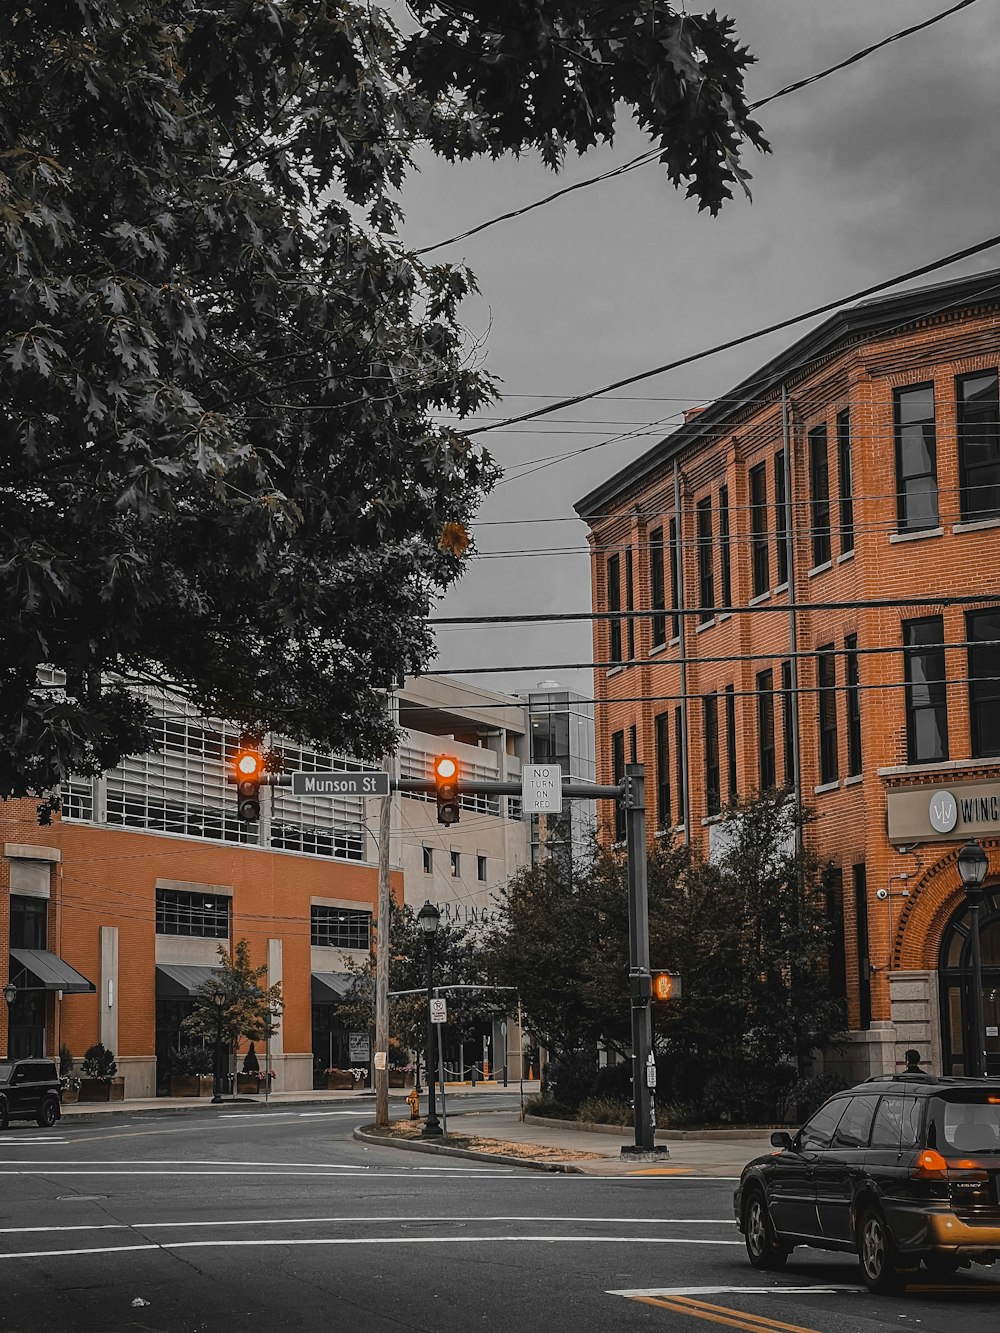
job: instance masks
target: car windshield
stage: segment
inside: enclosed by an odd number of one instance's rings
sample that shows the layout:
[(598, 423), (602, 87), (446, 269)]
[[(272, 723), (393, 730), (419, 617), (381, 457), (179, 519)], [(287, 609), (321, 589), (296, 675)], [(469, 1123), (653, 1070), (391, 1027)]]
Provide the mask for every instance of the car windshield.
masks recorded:
[(0, 1063), (0, 1083), (5, 1083), (9, 1082), (13, 1068), (13, 1063)]
[(981, 1091), (971, 1091), (933, 1098), (931, 1118), (933, 1146), (942, 1152), (979, 1153), (1000, 1153), (1000, 1088), (996, 1093)]

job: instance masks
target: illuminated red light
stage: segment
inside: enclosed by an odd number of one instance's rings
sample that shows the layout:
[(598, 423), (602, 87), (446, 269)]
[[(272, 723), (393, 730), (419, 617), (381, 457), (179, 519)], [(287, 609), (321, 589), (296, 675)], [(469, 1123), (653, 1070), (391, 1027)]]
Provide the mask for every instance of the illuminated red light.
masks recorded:
[(260, 754), (250, 751), (244, 751), (237, 754), (235, 764), (238, 774), (245, 777), (254, 777), (262, 770), (263, 760)]
[(435, 760), (434, 769), (436, 777), (440, 780), (452, 780), (457, 776), (458, 770), (458, 765), (456, 760), (450, 756), (440, 756)]

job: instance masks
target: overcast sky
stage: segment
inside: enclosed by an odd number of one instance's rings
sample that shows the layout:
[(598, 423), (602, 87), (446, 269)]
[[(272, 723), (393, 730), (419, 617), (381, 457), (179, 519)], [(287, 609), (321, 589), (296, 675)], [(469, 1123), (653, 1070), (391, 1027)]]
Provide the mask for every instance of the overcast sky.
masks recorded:
[[(773, 153), (751, 156), (753, 204), (737, 196), (715, 220), (670, 188), (656, 164), (586, 189), (437, 252), (436, 258), (467, 261), (483, 293), (463, 311), (471, 336), (483, 340), (484, 365), (503, 380), (505, 398), (493, 414), (512, 415), (607, 383), (846, 294), (985, 238), (997, 231), (998, 134), (996, 60), (1000, 30), (999, 0), (981, 0), (933, 27), (892, 45), (828, 79), (780, 99), (758, 113)], [(483, 505), (475, 531), (479, 554), (439, 612), (452, 615), (590, 610), (590, 582), (585, 526), (575, 518), (572, 503), (669, 432), (676, 417), (637, 439), (598, 447), (520, 478), (533, 461), (594, 445), (722, 394), (811, 326), (804, 325), (533, 423), (481, 436), (509, 476)], [(949, 0), (729, 0), (716, 6), (736, 19), (741, 39), (758, 56), (747, 80), (751, 102), (949, 6)], [(614, 147), (576, 159), (556, 178), (533, 158), (454, 165), (426, 158), (404, 193), (407, 244), (425, 246), (630, 159), (647, 144), (626, 119)], [(549, 677), (590, 696), (592, 673), (547, 665), (591, 661), (590, 624), (440, 630), (438, 668), (524, 666), (527, 670), (466, 677), (472, 682), (513, 693)], [(1000, 266), (999, 249), (943, 272), (931, 281)]]

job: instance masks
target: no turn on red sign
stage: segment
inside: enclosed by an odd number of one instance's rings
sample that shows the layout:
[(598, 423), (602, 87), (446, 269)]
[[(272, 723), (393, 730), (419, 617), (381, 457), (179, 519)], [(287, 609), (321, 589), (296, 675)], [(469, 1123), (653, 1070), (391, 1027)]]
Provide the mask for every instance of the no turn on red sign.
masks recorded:
[(560, 764), (546, 764), (544, 765), (525, 765), (522, 770), (522, 802), (523, 810), (528, 813), (551, 814), (561, 814), (563, 804), (562, 791), (562, 774)]

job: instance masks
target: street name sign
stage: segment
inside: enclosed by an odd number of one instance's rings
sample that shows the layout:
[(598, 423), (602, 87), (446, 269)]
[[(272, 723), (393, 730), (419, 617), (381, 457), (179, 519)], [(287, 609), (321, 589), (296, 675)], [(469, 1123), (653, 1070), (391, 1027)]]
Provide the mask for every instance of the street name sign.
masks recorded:
[(336, 772), (309, 772), (295, 771), (291, 773), (293, 795), (300, 796), (363, 797), (388, 796), (390, 788), (390, 774), (384, 771)]
[(522, 802), (523, 810), (528, 813), (551, 814), (561, 814), (563, 805), (561, 767), (557, 764), (528, 764), (522, 768)]
[(432, 997), (430, 1001), (430, 1019), (432, 1023), (441, 1024), (447, 1022), (447, 1002), (445, 997)]

